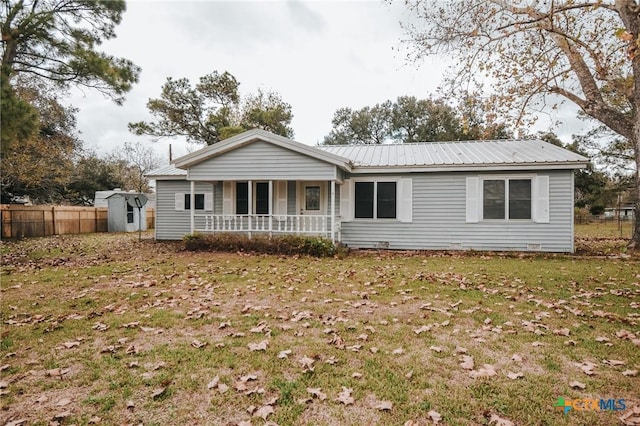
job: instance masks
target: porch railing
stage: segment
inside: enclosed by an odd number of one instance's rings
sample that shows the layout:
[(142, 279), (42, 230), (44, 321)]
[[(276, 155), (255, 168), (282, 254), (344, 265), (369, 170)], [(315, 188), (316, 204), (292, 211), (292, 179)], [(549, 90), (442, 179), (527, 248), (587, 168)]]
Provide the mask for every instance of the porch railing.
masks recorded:
[[(195, 231), (202, 232), (245, 232), (298, 234), (319, 235), (331, 237), (331, 216), (325, 215), (209, 215), (195, 214), (196, 227)], [(339, 227), (339, 217), (334, 217), (334, 225), (335, 236), (338, 237)]]

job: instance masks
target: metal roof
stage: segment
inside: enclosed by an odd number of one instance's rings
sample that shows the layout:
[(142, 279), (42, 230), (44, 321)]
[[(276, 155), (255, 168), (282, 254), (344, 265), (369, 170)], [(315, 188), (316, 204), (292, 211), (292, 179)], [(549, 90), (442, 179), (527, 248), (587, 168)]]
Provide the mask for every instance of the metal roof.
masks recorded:
[(463, 141), (372, 145), (348, 145), (318, 146), (317, 148), (350, 160), (356, 168), (412, 167), (465, 166), (545, 164), (545, 165), (574, 163), (578, 166), (586, 165), (588, 159), (582, 156), (552, 144), (539, 140), (492, 140), (490, 141)]
[(187, 177), (187, 170), (181, 169), (176, 168), (173, 164), (169, 164), (162, 167), (158, 168), (146, 173), (146, 176), (151, 177), (171, 177), (169, 176), (178, 177)]

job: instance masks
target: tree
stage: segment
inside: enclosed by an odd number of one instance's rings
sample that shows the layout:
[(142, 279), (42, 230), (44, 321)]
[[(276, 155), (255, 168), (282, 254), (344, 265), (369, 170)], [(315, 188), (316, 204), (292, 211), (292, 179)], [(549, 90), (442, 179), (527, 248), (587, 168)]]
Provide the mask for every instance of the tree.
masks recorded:
[(75, 115), (76, 109), (61, 105), (55, 93), (50, 91), (46, 87), (31, 80), (18, 79), (15, 91), (15, 101), (24, 103), (39, 111), (38, 131), (24, 138), (20, 146), (10, 144), (0, 155), (2, 192), (2, 197), (5, 201), (15, 195), (27, 195), (37, 202), (59, 202), (64, 199), (67, 184), (74, 166), (74, 161), (81, 149), (81, 143), (77, 136)]
[(294, 136), (290, 124), (292, 119), (291, 106), (283, 101), (277, 93), (259, 91), (256, 95), (249, 96), (242, 103), (239, 92), (239, 82), (229, 72), (219, 73), (215, 71), (200, 78), (199, 82), (193, 87), (187, 78), (175, 80), (169, 77), (163, 86), (160, 98), (148, 100), (147, 109), (158, 121), (154, 122), (143, 122), (129, 123), (129, 130), (137, 135), (149, 135), (155, 138), (183, 136), (190, 142), (212, 144), (246, 130), (254, 128), (260, 128), (287, 137)]
[(107, 160), (111, 163), (119, 181), (124, 182), (119, 186), (125, 189), (132, 189), (138, 192), (150, 192), (149, 179), (144, 175), (149, 171), (158, 167), (159, 163), (158, 157), (154, 150), (150, 147), (138, 142), (134, 144), (130, 142), (125, 142), (124, 146), (119, 149), (114, 149), (111, 154), (107, 156)]
[(341, 108), (336, 111), (332, 120), (333, 128), (324, 140), (324, 145), (361, 144), (381, 144), (388, 140), (391, 136), (392, 106), (391, 101), (387, 101), (381, 104), (377, 104), (373, 107), (365, 107), (359, 110), (355, 111), (350, 108)]
[(78, 160), (75, 164), (72, 175), (67, 186), (66, 200), (72, 204), (83, 205), (92, 205), (94, 200), (96, 191), (109, 190), (116, 188), (126, 188), (124, 178), (118, 174), (116, 165), (108, 159), (101, 158), (94, 152), (86, 152)]
[[(524, 2), (515, 0), (486, 0), (470, 2), (442, 2), (415, 0), (407, 0), (406, 4), (420, 24), (406, 25), (416, 58), (434, 54), (444, 54), (458, 58), (449, 82), (454, 90), (464, 84), (465, 91), (470, 85), (479, 87), (488, 82), (492, 89), (491, 96), (499, 113), (512, 115), (518, 124), (532, 111), (554, 105), (556, 99), (564, 99), (574, 103), (585, 113), (632, 143), (635, 163), (635, 190), (640, 192), (640, 86), (636, 83), (640, 77), (640, 4), (638, 0)], [(640, 221), (637, 221), (630, 247), (640, 247)]]
[[(50, 82), (60, 89), (75, 85), (95, 89), (109, 96), (118, 104), (122, 103), (124, 95), (137, 80), (140, 69), (130, 61), (97, 51), (96, 47), (104, 41), (115, 37), (115, 28), (120, 22), (126, 7), (123, 0), (74, 1), (70, 0), (3, 0), (0, 6), (0, 15), (2, 30), (2, 62), (0, 73), (2, 84), (3, 106), (2, 122), (3, 126), (2, 145), (3, 150), (13, 140), (26, 140), (25, 129), (38, 127), (33, 118), (34, 110), (13, 97), (12, 83), (16, 76), (28, 76), (41, 82)], [(20, 123), (19, 129), (4, 126), (9, 123)], [(5, 105), (13, 105), (11, 109), (5, 109)]]
[(483, 105), (469, 97), (464, 98), (455, 108), (442, 99), (431, 98), (419, 99), (413, 96), (399, 96), (395, 102), (389, 100), (371, 107), (366, 106), (358, 110), (347, 108), (341, 108), (336, 111), (332, 120), (333, 128), (325, 138), (323, 144), (328, 145), (353, 144), (379, 144), (392, 141), (404, 143), (460, 140), (495, 139), (506, 138), (511, 136), (507, 127), (497, 121), (496, 117), (486, 113)]

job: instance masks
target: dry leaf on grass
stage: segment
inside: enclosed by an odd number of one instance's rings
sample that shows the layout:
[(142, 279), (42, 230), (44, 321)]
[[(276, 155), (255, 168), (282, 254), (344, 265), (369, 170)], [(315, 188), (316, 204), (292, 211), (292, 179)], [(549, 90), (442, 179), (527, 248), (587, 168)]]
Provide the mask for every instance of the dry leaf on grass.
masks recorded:
[(22, 426), (27, 423), (27, 419), (18, 419), (16, 420), (10, 421), (5, 424), (5, 426)]
[(583, 390), (586, 389), (586, 385), (584, 383), (577, 381), (573, 381), (569, 383), (570, 388), (579, 389)]
[(430, 348), (429, 349), (438, 353), (441, 353), (444, 349), (440, 346), (430, 346)]
[(292, 352), (292, 350), (288, 349), (289, 350), (284, 350), (279, 353), (278, 356), (279, 359), (287, 359), (288, 357)]
[(63, 345), (65, 348), (70, 349), (74, 347), (76, 347), (80, 345), (80, 342), (78, 341), (71, 341), (67, 342), (64, 342)]
[(430, 410), (427, 414), (429, 418), (433, 421), (433, 424), (439, 424), (439, 423), (442, 419), (442, 418), (441, 414), (434, 410)]
[(393, 407), (393, 403), (390, 401), (380, 401), (376, 404), (375, 404), (374, 408), (379, 410), (382, 411), (388, 411), (392, 409)]
[(326, 399), (327, 397), (326, 393), (322, 392), (321, 389), (322, 388), (308, 388), (306, 389), (308, 393), (322, 401)]
[(512, 380), (516, 380), (524, 377), (524, 374), (521, 372), (507, 372), (506, 376), (510, 379)]
[(638, 375), (638, 370), (626, 370), (621, 373), (625, 376), (631, 377), (634, 377)]
[(274, 413), (275, 411), (271, 405), (265, 405), (257, 409), (253, 415), (255, 417), (260, 417), (266, 420), (268, 416)]
[(339, 393), (337, 399), (336, 397), (336, 401), (345, 404), (343, 405), (348, 405), (353, 404), (355, 400), (354, 399), (351, 395), (353, 391), (353, 389), (342, 386), (342, 392)]
[(314, 359), (305, 356), (299, 360), (302, 367), (304, 373), (309, 372), (313, 372), (315, 368), (314, 366), (313, 368)]
[(400, 355), (404, 353), (404, 352), (403, 348), (396, 348), (398, 349), (394, 349), (392, 352), (393, 355)]
[(193, 339), (191, 343), (191, 346), (198, 349), (203, 348), (207, 345), (207, 342), (202, 342), (197, 339)]
[(489, 421), (489, 425), (502, 426), (514, 426), (514, 423), (507, 419), (499, 417), (498, 415), (492, 414), (490, 417)]
[(566, 337), (570, 335), (570, 330), (567, 328), (563, 328), (561, 329), (554, 329), (553, 332), (555, 335), (564, 336)]
[(511, 361), (516, 362), (522, 362), (523, 360), (523, 359), (519, 354), (515, 354), (511, 357)]
[(635, 406), (627, 409), (622, 416), (619, 417), (619, 420), (625, 425), (640, 425), (640, 405)]
[(152, 394), (152, 398), (155, 399), (159, 398), (161, 396), (166, 392), (167, 388), (168, 387), (161, 387), (163, 388), (158, 388), (153, 391)]
[(130, 410), (133, 410), (135, 407), (135, 403), (133, 401), (129, 400), (126, 403), (126, 408)]
[(472, 371), (470, 371), (470, 377), (475, 378), (483, 378), (495, 376), (497, 375), (497, 372), (495, 371), (495, 367), (489, 364), (483, 364), (483, 365), (480, 369)]
[(219, 383), (219, 376), (215, 376), (207, 385), (207, 388), (210, 390), (217, 387)]
[(471, 356), (463, 355), (462, 357), (462, 361), (460, 365), (462, 369), (469, 370), (473, 370), (474, 368), (474, 358)]
[(250, 351), (266, 351), (267, 347), (268, 347), (269, 341), (265, 339), (257, 343), (250, 343), (249, 342), (248, 347)]

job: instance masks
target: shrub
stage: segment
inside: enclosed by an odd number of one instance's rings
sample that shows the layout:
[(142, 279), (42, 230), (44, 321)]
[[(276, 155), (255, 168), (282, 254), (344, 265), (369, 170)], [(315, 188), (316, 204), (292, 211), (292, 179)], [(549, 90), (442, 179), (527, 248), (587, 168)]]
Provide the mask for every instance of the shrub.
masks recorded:
[(257, 235), (249, 239), (246, 235), (231, 233), (221, 233), (212, 235), (192, 234), (184, 237), (185, 249), (192, 251), (252, 252), (256, 253), (290, 255), (306, 255), (318, 257), (329, 257), (336, 254), (345, 255), (346, 249), (338, 247), (328, 239), (320, 237), (309, 237), (293, 235), (287, 235), (271, 237), (267, 235)]

